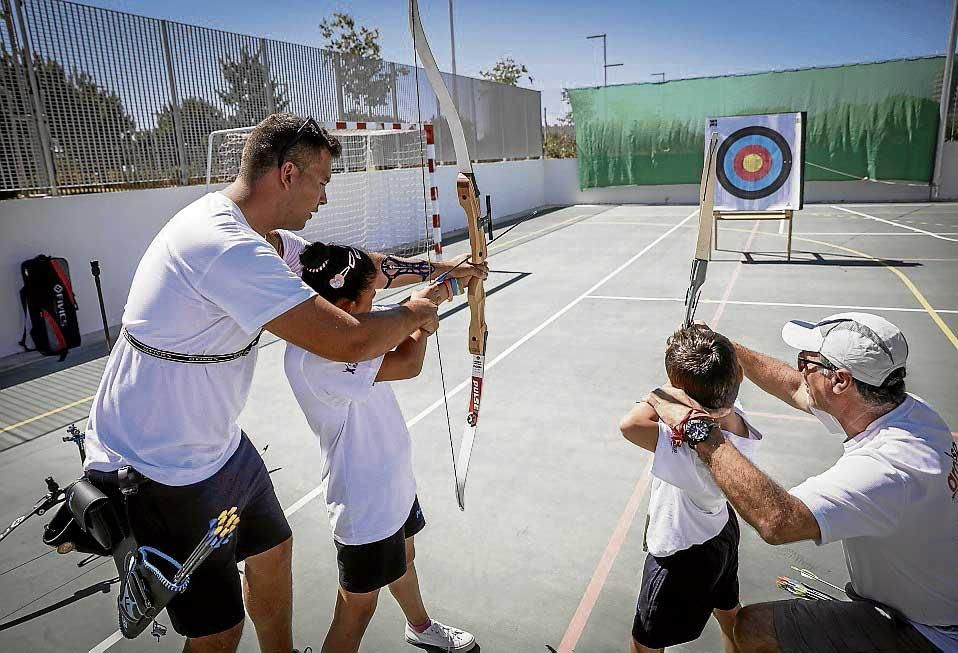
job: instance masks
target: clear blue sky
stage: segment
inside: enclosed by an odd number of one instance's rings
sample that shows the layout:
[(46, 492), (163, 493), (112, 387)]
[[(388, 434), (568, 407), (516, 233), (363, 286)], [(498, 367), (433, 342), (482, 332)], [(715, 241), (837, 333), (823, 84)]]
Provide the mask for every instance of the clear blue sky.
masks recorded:
[[(667, 79), (869, 61), (944, 53), (952, 4), (949, 0), (738, 0), (729, 3), (712, 0), (474, 0), (455, 0), (457, 72), (473, 76), (492, 66), (499, 57), (510, 56), (527, 66), (534, 82), (524, 79), (522, 85), (540, 90), (551, 121), (561, 110), (559, 89), (602, 84), (601, 40), (586, 41), (585, 35), (607, 32), (609, 63), (625, 63), (624, 67), (609, 69), (609, 84), (652, 81), (651, 73), (664, 72)], [(265, 3), (248, 0), (164, 0), (83, 0), (89, 4), (190, 23), (315, 45), (323, 45), (317, 23), (335, 11), (350, 12), (360, 25), (380, 28), (384, 59), (411, 64), (413, 55), (404, 0), (271, 0)], [(419, 0), (426, 30), (442, 70), (450, 70), (448, 0)]]

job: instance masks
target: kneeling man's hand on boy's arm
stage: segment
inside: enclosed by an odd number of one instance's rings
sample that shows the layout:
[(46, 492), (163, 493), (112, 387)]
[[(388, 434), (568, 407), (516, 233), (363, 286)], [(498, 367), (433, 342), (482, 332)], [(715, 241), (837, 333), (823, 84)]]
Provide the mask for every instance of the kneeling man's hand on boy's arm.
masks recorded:
[(668, 425), (674, 428), (683, 421), (691, 410), (702, 411), (707, 413), (716, 420), (727, 416), (731, 411), (730, 407), (717, 410), (711, 410), (702, 406), (680, 389), (670, 385), (664, 385), (650, 392), (644, 400), (654, 409), (660, 419)]
[[(694, 451), (710, 471), (716, 483), (739, 514), (770, 544), (783, 544), (805, 540), (819, 540), (821, 536), (820, 528), (814, 516), (801, 500), (793, 496), (769, 477), (737, 450), (718, 429), (714, 429), (708, 439), (694, 447)], [(646, 399), (666, 424), (673, 428), (684, 420), (691, 410), (704, 410), (717, 420), (728, 414), (731, 410), (707, 411), (680, 389), (669, 386), (663, 386), (653, 391)]]

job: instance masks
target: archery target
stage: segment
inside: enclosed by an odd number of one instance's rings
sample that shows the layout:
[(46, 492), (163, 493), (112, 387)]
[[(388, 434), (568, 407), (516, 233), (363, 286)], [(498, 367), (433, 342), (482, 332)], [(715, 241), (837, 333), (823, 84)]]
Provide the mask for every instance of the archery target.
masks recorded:
[(774, 114), (755, 116), (740, 116), (710, 119), (707, 135), (718, 130), (720, 143), (716, 153), (716, 170), (715, 209), (725, 211), (765, 211), (801, 208), (802, 200), (801, 158), (803, 127), (802, 113), (794, 114)]

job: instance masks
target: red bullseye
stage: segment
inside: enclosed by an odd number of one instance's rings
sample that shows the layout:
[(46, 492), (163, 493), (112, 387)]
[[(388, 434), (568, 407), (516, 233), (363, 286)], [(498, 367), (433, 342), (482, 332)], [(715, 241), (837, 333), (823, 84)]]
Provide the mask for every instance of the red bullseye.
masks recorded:
[(772, 161), (772, 157), (770, 153), (766, 148), (755, 144), (742, 147), (735, 155), (733, 162), (735, 173), (744, 181), (750, 182), (758, 180), (767, 175), (771, 167)]

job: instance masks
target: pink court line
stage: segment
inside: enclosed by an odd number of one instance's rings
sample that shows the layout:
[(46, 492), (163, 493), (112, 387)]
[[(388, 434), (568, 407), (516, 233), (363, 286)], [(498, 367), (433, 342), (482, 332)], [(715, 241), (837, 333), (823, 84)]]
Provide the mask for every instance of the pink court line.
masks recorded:
[[(587, 587), (557, 649), (557, 653), (573, 653), (585, 628), (614, 563), (623, 545), (649, 485), (649, 475), (652, 463), (651, 458), (643, 469), (626, 506), (620, 517)], [(738, 278), (744, 259), (740, 259), (724, 291), (723, 296), (709, 324), (716, 326), (724, 311), (724, 307)], [(749, 250), (760, 223), (756, 221), (744, 250)]]

